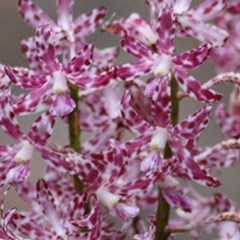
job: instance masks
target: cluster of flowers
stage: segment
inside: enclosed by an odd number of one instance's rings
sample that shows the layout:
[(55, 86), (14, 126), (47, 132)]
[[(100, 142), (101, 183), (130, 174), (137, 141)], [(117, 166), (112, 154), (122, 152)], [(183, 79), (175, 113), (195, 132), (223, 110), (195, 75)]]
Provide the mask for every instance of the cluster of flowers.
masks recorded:
[[(3, 206), (8, 190), (3, 193), (1, 204), (0, 239), (62, 239), (117, 240), (130, 238), (136, 240), (171, 239), (183, 232), (189, 233), (192, 238), (198, 239), (201, 230), (207, 233), (217, 232), (219, 239), (240, 239), (240, 212), (236, 204), (222, 193), (216, 193), (210, 197), (201, 196), (194, 188), (193, 181), (208, 187), (218, 187), (220, 183), (214, 170), (233, 165), (239, 159), (240, 135), (240, 104), (239, 93), (240, 75), (237, 73), (240, 69), (238, 49), (238, 20), (240, 16), (240, 1), (207, 0), (196, 6), (191, 8), (191, 0), (146, 0), (150, 13), (149, 21), (135, 12), (126, 18), (105, 22), (106, 9), (101, 7), (81, 15), (74, 20), (72, 16), (74, 0), (57, 0), (57, 19), (56, 23), (30, 0), (19, 0), (18, 5), (20, 13), (27, 24), (36, 30), (36, 35), (21, 42), (22, 51), (29, 62), (29, 68), (0, 65), (0, 123), (2, 130), (17, 143), (12, 145), (0, 145), (0, 186), (10, 185), (26, 203), (31, 206), (30, 210), (20, 211), (15, 208), (6, 211)], [(228, 138), (213, 146), (198, 147), (197, 143), (199, 136), (208, 125), (213, 103), (220, 101), (222, 95), (209, 88), (220, 82), (231, 82), (235, 85), (230, 98), (230, 107), (228, 111), (222, 103), (216, 108), (216, 119), (223, 132)], [(105, 34), (116, 34), (121, 40), (122, 49), (137, 59), (130, 63), (116, 64), (119, 49), (115, 47), (99, 50), (85, 39), (100, 26), (105, 30)], [(199, 67), (210, 55), (216, 66), (219, 75), (201, 84), (188, 71)], [(69, 126), (70, 138), (70, 146), (59, 146), (50, 141), (56, 119), (60, 119)], [(34, 152), (38, 152), (47, 165), (46, 174), (35, 184), (28, 180), (31, 172), (29, 165)], [(188, 98), (202, 103), (202, 107), (182, 121), (177, 122), (178, 108), (181, 98)], [(175, 38), (193, 37), (199, 46), (179, 54), (174, 47)], [(28, 133), (24, 133), (18, 122), (18, 117), (36, 113), (40, 114), (30, 128)], [(92, 136), (87, 140), (79, 141), (81, 132), (89, 132)], [(169, 208), (176, 210), (176, 217), (169, 219)], [(18, 95), (12, 90), (14, 86), (24, 90)]]

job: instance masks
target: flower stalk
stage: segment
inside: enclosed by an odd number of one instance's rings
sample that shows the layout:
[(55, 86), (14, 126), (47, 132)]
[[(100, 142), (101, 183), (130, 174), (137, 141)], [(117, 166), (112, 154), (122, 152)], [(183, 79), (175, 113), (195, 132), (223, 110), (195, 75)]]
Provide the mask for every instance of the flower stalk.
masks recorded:
[[(158, 206), (156, 214), (156, 231), (155, 240), (167, 240), (170, 234), (171, 233), (165, 230), (168, 225), (170, 214), (170, 206), (169, 204), (164, 197), (161, 190), (161, 187), (159, 187), (158, 192)], [(179, 99), (177, 95), (178, 93), (178, 84), (175, 78), (173, 77), (172, 76), (170, 85), (171, 87), (171, 124), (176, 125), (178, 121), (179, 103)], [(166, 162), (168, 160), (167, 159), (172, 157), (172, 152), (170, 147), (167, 143), (164, 152), (164, 158)]]
[[(75, 103), (75, 107), (73, 111), (68, 115), (68, 125), (69, 133), (70, 147), (75, 151), (79, 153), (80, 153), (81, 149), (81, 134), (80, 121), (79, 96), (79, 90), (77, 86), (72, 86), (74, 85), (69, 84), (70, 94)], [(82, 192), (84, 188), (84, 184), (83, 183), (78, 177), (79, 176), (74, 175), (73, 178), (74, 185), (77, 192)]]

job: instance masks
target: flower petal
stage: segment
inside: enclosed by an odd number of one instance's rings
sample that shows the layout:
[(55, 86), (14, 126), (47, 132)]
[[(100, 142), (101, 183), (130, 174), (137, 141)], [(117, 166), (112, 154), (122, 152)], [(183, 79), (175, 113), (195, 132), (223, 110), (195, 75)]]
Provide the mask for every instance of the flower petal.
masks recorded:
[(216, 179), (211, 176), (205, 169), (201, 168), (199, 164), (196, 163), (191, 155), (191, 154), (182, 144), (181, 139), (180, 139), (172, 133), (170, 131), (170, 143), (172, 152), (174, 152), (179, 163), (179, 165), (184, 171), (191, 180), (194, 180), (201, 184), (210, 186), (215, 187), (219, 186), (220, 182)]
[(217, 16), (218, 13), (226, 7), (226, 0), (207, 0), (197, 6), (189, 11), (188, 10), (188, 14), (201, 21), (207, 21)]
[(173, 14), (173, 6), (169, 4), (165, 4), (165, 5), (162, 9), (161, 14), (158, 20), (157, 29), (158, 36), (157, 45), (159, 53), (163, 53), (167, 55), (169, 55), (173, 54), (174, 50), (173, 41), (174, 41), (175, 33), (175, 18)]
[(149, 130), (150, 125), (138, 114), (132, 105), (131, 102), (132, 101), (130, 92), (128, 91), (126, 91), (122, 99), (122, 103), (121, 114), (124, 122), (131, 130), (136, 131), (136, 129), (138, 133), (143, 133), (147, 131), (148, 128)]
[(215, 114), (217, 122), (219, 125), (224, 134), (225, 134), (230, 137), (238, 138), (240, 135), (240, 120), (237, 118), (229, 114), (223, 104), (220, 104), (216, 109)]
[(74, 77), (74, 76), (77, 77), (82, 73), (87, 70), (87, 69), (91, 63), (92, 59), (93, 51), (93, 45), (91, 44), (86, 44), (79, 52), (67, 65), (67, 66), (63, 68), (63, 70), (66, 74), (67, 75)]
[(31, 112), (38, 110), (38, 107), (43, 107), (45, 103), (44, 101), (46, 96), (47, 95), (51, 93), (50, 85), (47, 83), (42, 86), (40, 87), (42, 88), (35, 89), (29, 93), (25, 95), (16, 101), (13, 106), (15, 114), (23, 114)]
[(19, 11), (26, 23), (32, 27), (32, 28), (36, 29), (40, 23), (47, 22), (54, 24), (54, 22), (45, 14), (43, 10), (36, 6), (32, 1), (28, 0), (19, 0), (18, 5)]
[(42, 85), (46, 83), (47, 80), (46, 80), (45, 76), (39, 74), (39, 75), (34, 74), (34, 73), (26, 68), (15, 68), (8, 66), (6, 66), (5, 69), (6, 73), (11, 80), (15, 85), (20, 87), (24, 89), (33, 89), (41, 87)]
[(206, 128), (210, 118), (211, 109), (210, 105), (202, 108), (193, 114), (191, 115), (186, 119), (172, 128), (172, 133), (176, 136), (178, 136), (181, 141), (183, 146), (189, 150), (192, 150), (196, 145), (197, 140), (203, 130)]
[(172, 58), (172, 62), (186, 69), (192, 69), (197, 67), (201, 65), (209, 55), (210, 52), (212, 48), (212, 45), (210, 44), (204, 44), (196, 48), (190, 50), (181, 54), (173, 56)]
[(59, 116), (63, 117), (67, 115), (73, 111), (76, 106), (76, 104), (73, 99), (68, 95), (70, 94), (59, 94), (56, 99), (53, 103), (50, 108), (50, 111), (53, 116)]
[(151, 58), (152, 56), (152, 52), (144, 45), (139, 41), (135, 39), (131, 36), (127, 34), (125, 34), (121, 42), (123, 49), (132, 55), (139, 59), (146, 58)]
[(202, 87), (200, 83), (195, 79), (184, 71), (179, 68), (175, 68), (174, 70), (174, 74), (183, 90), (187, 92), (190, 96), (197, 100), (202, 102), (211, 103), (217, 101), (221, 99), (221, 95), (212, 90)]
[(179, 16), (179, 21), (181, 25), (181, 29), (186, 33), (194, 38), (198, 39), (200, 42), (205, 43), (211, 43), (214, 47), (217, 46), (222, 46), (225, 42), (227, 40), (228, 34), (226, 31), (213, 25), (206, 23), (203, 22), (199, 20), (194, 19), (187, 15), (183, 15), (185, 16)]
[(153, 120), (155, 124), (159, 127), (165, 128), (170, 124), (171, 106), (171, 96), (170, 81), (169, 76), (166, 76), (162, 78), (159, 78), (156, 84), (155, 90), (153, 94), (152, 99), (151, 111)]
[(49, 112), (45, 112), (35, 121), (30, 130), (28, 136), (28, 138), (33, 146), (43, 147), (46, 143), (48, 139), (51, 135), (53, 130), (53, 128), (55, 121), (55, 117)]
[(57, 5), (56, 3), (57, 10), (56, 8), (57, 16), (57, 21), (58, 25), (62, 27), (65, 31), (66, 30), (70, 29), (72, 21), (73, 10), (74, 0), (67, 0), (69, 1), (61, 0), (57, 0)]
[(22, 131), (21, 130), (14, 112), (13, 108), (11, 104), (10, 90), (4, 90), (6, 91), (2, 91), (0, 95), (0, 108), (1, 106), (0, 115), (0, 123), (2, 128), (4, 132), (11, 136), (13, 139), (21, 141), (24, 137), (24, 135)]
[(91, 12), (80, 15), (74, 22), (74, 29), (75, 41), (78, 42), (78, 41), (82, 43), (84, 38), (88, 36), (95, 31), (98, 25), (102, 22), (104, 17), (106, 13), (106, 8), (104, 7), (100, 7), (91, 11)]
[(128, 63), (121, 65), (117, 67), (117, 75), (120, 79), (128, 81), (133, 80), (138, 77), (143, 76), (149, 74), (153, 66), (153, 62), (148, 60), (143, 59), (139, 61), (132, 63)]

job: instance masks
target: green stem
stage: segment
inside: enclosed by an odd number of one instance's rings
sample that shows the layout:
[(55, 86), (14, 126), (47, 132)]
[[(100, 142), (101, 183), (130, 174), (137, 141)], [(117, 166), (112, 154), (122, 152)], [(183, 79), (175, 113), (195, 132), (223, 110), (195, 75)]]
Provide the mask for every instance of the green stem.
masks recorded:
[[(80, 124), (79, 115), (79, 97), (78, 95), (79, 91), (78, 87), (74, 86), (69, 84), (70, 91), (71, 97), (74, 101), (76, 105), (75, 109), (68, 115), (69, 138), (70, 142), (70, 146), (74, 151), (79, 152), (81, 151), (81, 140), (80, 142), (81, 134)], [(84, 186), (81, 180), (75, 175), (74, 174), (73, 179), (74, 185), (77, 192), (82, 192), (84, 187)]]
[[(158, 205), (156, 215), (156, 231), (155, 240), (167, 240), (169, 237), (170, 233), (166, 231), (166, 226), (168, 225), (170, 213), (170, 206), (165, 199), (163, 195), (160, 186), (158, 190), (159, 191), (158, 198)], [(177, 96), (178, 90), (178, 84), (175, 78), (173, 77), (172, 76), (171, 83), (171, 121), (172, 125), (176, 125), (178, 121), (179, 104), (179, 100)], [(169, 144), (167, 144), (164, 151), (164, 159), (167, 159), (166, 160), (172, 156), (172, 152), (169, 146)]]

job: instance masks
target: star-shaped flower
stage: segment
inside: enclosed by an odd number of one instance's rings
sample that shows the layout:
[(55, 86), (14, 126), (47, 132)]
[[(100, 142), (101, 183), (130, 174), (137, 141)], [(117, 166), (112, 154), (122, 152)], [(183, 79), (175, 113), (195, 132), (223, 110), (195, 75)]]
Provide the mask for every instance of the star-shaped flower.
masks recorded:
[(190, 96), (199, 101), (206, 102), (213, 102), (218, 100), (222, 97), (217, 93), (209, 89), (204, 88), (196, 79), (188, 74), (187, 71), (200, 66), (207, 57), (212, 47), (212, 45), (208, 43), (180, 54), (176, 54), (175, 52), (173, 43), (175, 35), (176, 22), (175, 17), (172, 12), (172, 5), (166, 5), (162, 10), (162, 14), (160, 15), (156, 24), (157, 41), (155, 45), (150, 48), (147, 47), (135, 38), (126, 33), (121, 43), (124, 49), (139, 60), (136, 62), (124, 64), (118, 67), (118, 77), (119, 77), (125, 80), (132, 80), (138, 77), (151, 73), (156, 78), (166, 76), (170, 79), (172, 75), (176, 78), (179, 84), (185, 92), (187, 92)]
[[(210, 115), (211, 108), (208, 106), (204, 107), (175, 126), (172, 126), (170, 119), (171, 105), (170, 88), (169, 83), (167, 78), (161, 79), (155, 82), (155, 86), (147, 107), (143, 105), (144, 101), (136, 101), (133, 95), (137, 96), (144, 97), (140, 90), (131, 95), (131, 94), (128, 90), (123, 98), (123, 117), (126, 123), (131, 129), (135, 129), (141, 137), (146, 135), (145, 142), (142, 142), (139, 151), (146, 152), (145, 157), (142, 163), (142, 170), (145, 171), (163, 172), (163, 177), (176, 171), (176, 173), (189, 178), (211, 186), (218, 186), (219, 182), (213, 178), (200, 166), (196, 163), (191, 153), (191, 152), (196, 144), (197, 138), (207, 125)], [(170, 158), (164, 161), (164, 152), (167, 142), (177, 162), (175, 162)], [(142, 144), (148, 147), (143, 150)]]

